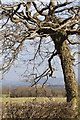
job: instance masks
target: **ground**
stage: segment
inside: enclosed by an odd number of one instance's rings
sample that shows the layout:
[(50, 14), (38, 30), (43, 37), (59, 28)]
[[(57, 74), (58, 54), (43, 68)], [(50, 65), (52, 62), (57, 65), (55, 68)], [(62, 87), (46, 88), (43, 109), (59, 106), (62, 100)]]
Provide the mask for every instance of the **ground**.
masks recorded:
[[(8, 120), (10, 117), (10, 120), (12, 119), (13, 120), (20, 118), (23, 119), (21, 118), (26, 118), (26, 120), (31, 120), (36, 119), (34, 120), (42, 119), (47, 120), (45, 119), (54, 120), (67, 120), (72, 118), (69, 118), (73, 115), (71, 114), (74, 114), (74, 111), (71, 111), (71, 104), (67, 104), (66, 102), (66, 98), (58, 98), (60, 97), (52, 98), (42, 97), (34, 98), (36, 97), (18, 98), (12, 98), (6, 97), (8, 98), (3, 97), (2, 100), (2, 117), (5, 118), (7, 119), (5, 120)], [(79, 120), (77, 117), (76, 120), (78, 119)]]

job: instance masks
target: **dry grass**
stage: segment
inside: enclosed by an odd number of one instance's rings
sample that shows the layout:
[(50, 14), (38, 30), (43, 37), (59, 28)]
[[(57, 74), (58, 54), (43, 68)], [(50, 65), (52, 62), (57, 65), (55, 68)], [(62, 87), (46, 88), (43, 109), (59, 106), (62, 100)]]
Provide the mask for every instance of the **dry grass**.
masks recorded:
[(52, 102), (50, 101), (60, 103), (66, 102), (66, 98), (52, 97), (23, 97), (19, 98), (21, 97), (17, 98), (11, 98), (7, 97), (9, 98), (2, 98), (2, 103), (5, 104), (7, 102), (11, 103), (9, 102), (14, 103), (22, 103), (20, 104), (27, 102), (27, 103), (31, 102), (35, 102), (33, 101), (41, 103)]
[[(66, 98), (48, 98), (40, 97), (36, 98), (32, 97), (34, 98), (5, 98), (7, 99), (3, 98), (2, 101), (3, 102), (2, 117), (3, 119), (6, 118), (6, 120), (17, 120), (21, 118), (22, 120), (22, 118), (26, 120), (39, 120), (37, 119), (42, 120), (71, 120), (71, 116), (75, 115), (74, 114), (74, 111), (71, 110), (71, 103), (67, 104), (66, 102)], [(77, 117), (76, 120), (78, 119)]]

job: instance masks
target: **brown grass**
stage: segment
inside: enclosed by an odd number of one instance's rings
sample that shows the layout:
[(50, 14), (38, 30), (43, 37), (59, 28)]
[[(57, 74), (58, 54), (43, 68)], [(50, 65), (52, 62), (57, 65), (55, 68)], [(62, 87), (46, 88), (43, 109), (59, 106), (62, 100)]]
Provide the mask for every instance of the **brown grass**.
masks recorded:
[[(39, 120), (37, 119), (42, 120), (40, 119), (45, 120), (69, 120), (73, 119), (74, 111), (72, 111), (71, 107), (71, 103), (67, 104), (69, 103), (63, 102), (55, 102), (51, 100), (52, 101), (43, 102), (37, 101), (33, 100), (35, 101), (28, 101), (28, 102), (26, 101), (21, 103), (21, 101), (19, 102), (13, 102), (11, 101), (7, 102), (9, 101), (4, 102), (3, 106), (2, 107), (2, 118), (7, 120), (11, 119), (9, 120), (17, 120), (21, 118), (21, 120), (23, 119), (26, 120)], [(78, 117), (75, 119), (73, 120), (79, 120)]]

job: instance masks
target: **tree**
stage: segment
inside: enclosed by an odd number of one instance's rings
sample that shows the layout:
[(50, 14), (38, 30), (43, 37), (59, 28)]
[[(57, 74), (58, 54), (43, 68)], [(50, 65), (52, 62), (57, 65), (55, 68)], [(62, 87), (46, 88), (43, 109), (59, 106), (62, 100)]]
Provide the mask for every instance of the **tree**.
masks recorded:
[[(31, 2), (29, 2), (21, 1), (14, 4), (6, 5), (8, 4), (1, 4), (0, 8), (1, 20), (5, 19), (6, 20), (1, 29), (2, 36), (1, 37), (2, 47), (2, 52), (4, 55), (4, 61), (1, 71), (2, 69), (4, 74), (11, 66), (17, 57), (22, 48), (24, 41), (28, 40), (34, 40), (36, 38), (40, 38), (36, 41), (38, 41), (38, 45), (36, 53), (35, 51), (34, 59), (36, 59), (38, 53), (43, 63), (44, 59), (42, 59), (48, 57), (48, 66), (43, 73), (38, 76), (35, 77), (35, 84), (43, 77), (47, 76), (47, 78), (49, 77), (53, 77), (53, 73), (55, 69), (54, 69), (52, 64), (51, 62), (56, 55), (58, 55), (61, 61), (61, 65), (63, 70), (65, 84), (65, 88), (67, 93), (67, 102), (72, 102), (73, 104), (73, 109), (75, 110), (78, 105), (77, 106), (78, 92), (78, 84), (76, 80), (73, 68), (73, 61), (74, 57), (71, 53), (69, 46), (73, 45), (77, 45), (80, 44), (80, 42), (77, 40), (71, 40), (71, 37), (69, 36), (75, 35), (79, 35), (80, 33), (80, 29), (78, 29), (79, 17), (79, 9), (80, 7), (76, 4), (77, 0), (67, 1), (63, 3), (62, 3), (59, 1), (51, 0), (49, 4), (40, 1), (36, 2), (35, 1)], [(43, 54), (41, 51), (41, 47), (44, 38), (49, 39), (50, 36), (51, 40), (51, 41), (54, 47), (56, 48), (51, 52), (46, 52), (46, 55), (41, 55)], [(48, 41), (47, 45), (49, 43)]]

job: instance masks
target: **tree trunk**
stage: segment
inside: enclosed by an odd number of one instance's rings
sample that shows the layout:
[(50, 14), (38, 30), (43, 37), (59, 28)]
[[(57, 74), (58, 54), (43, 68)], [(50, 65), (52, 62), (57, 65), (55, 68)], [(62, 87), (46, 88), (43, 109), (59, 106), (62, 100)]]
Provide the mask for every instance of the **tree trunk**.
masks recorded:
[(73, 63), (71, 59), (71, 53), (65, 40), (66, 38), (67, 37), (60, 33), (55, 34), (57, 35), (51, 36), (51, 37), (55, 44), (55, 47), (59, 56), (61, 61), (61, 65), (63, 70), (64, 78), (65, 86), (67, 98), (67, 102), (71, 102), (72, 106), (71, 104), (72, 110), (76, 111), (75, 112), (74, 116), (76, 116), (78, 113), (78, 84), (76, 80), (75, 75), (73, 68)]
[(67, 44), (65, 40), (60, 47), (61, 48), (56, 48), (58, 49), (58, 53), (61, 60), (61, 63), (63, 71), (65, 84), (66, 94), (67, 92), (66, 96), (67, 94), (67, 102), (71, 102), (72, 104), (72, 106), (71, 106), (74, 111), (75, 111), (74, 114), (75, 115), (77, 115), (78, 110), (77, 112), (78, 104), (78, 84), (76, 80), (75, 75), (73, 68), (73, 64), (71, 58), (71, 54)]
[(63, 43), (60, 49), (60, 54), (59, 54), (61, 61), (61, 63), (63, 71), (64, 76), (65, 86), (67, 93), (67, 102), (69, 102), (73, 100), (73, 99), (78, 97), (78, 86), (75, 76), (73, 68), (73, 64), (71, 58), (71, 54), (66, 42), (67, 41), (63, 42)]

